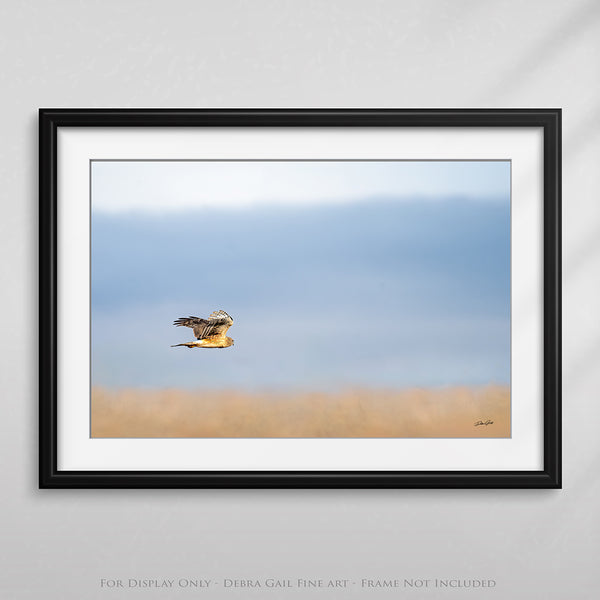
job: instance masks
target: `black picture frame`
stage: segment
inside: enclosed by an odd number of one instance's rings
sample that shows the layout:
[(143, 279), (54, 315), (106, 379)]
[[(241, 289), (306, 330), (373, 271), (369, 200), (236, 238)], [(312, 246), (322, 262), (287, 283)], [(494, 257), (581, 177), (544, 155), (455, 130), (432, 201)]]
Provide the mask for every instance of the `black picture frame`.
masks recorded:
[[(39, 488), (561, 488), (561, 109), (185, 109), (39, 109), (39, 319), (45, 333), (39, 340)], [(543, 132), (543, 445), (544, 466), (542, 471), (305, 471), (60, 471), (57, 467), (57, 290), (57, 136), (59, 129), (69, 127), (420, 127), (442, 127), (541, 128)]]

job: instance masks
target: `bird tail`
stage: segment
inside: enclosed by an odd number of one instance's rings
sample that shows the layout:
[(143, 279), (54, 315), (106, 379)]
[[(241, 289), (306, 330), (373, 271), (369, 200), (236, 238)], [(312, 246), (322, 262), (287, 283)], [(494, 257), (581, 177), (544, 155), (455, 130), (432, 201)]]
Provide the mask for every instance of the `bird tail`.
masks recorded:
[(182, 344), (171, 345), (171, 347), (175, 347), (184, 346), (191, 347), (194, 345), (190, 343), (180, 343)]

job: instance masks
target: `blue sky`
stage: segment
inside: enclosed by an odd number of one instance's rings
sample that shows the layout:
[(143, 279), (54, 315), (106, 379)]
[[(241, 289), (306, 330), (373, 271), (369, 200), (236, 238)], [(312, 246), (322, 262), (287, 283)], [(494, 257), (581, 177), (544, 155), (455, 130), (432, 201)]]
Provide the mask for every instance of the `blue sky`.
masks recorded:
[[(357, 386), (391, 387), (497, 383), (509, 383), (510, 319), (510, 167), (508, 162), (262, 163), (164, 163), (102, 162), (93, 164), (92, 195), (92, 367), (94, 384), (110, 386), (267, 389), (272, 388), (333, 389)], [(191, 315), (206, 316), (215, 309), (226, 309), (236, 320), (229, 334), (237, 341), (231, 349), (216, 350), (170, 348), (171, 344), (192, 340), (191, 330), (171, 326), (176, 317)]]

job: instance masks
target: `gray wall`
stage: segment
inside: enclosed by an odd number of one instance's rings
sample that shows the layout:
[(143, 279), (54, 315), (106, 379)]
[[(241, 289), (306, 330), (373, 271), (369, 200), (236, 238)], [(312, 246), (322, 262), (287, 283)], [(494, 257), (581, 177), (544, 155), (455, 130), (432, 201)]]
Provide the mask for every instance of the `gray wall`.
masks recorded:
[[(598, 513), (600, 428), (600, 341), (597, 308), (600, 303), (600, 205), (597, 191), (600, 186), (600, 4), (595, 0), (395, 1), (203, 1), (114, 0), (5, 2), (0, 5), (0, 68), (2, 119), (0, 142), (2, 281), (1, 389), (4, 414), (0, 436), (3, 486), (0, 541), (3, 560), (0, 597), (8, 599), (345, 597), (478, 598), (593, 598), (600, 530)], [(37, 486), (36, 340), (44, 331), (36, 329), (37, 107), (517, 107), (560, 106), (564, 115), (564, 491), (38, 491)], [(497, 587), (476, 592), (388, 590), (302, 593), (297, 590), (108, 591), (99, 587), (100, 578), (251, 578), (280, 577), (494, 578)]]

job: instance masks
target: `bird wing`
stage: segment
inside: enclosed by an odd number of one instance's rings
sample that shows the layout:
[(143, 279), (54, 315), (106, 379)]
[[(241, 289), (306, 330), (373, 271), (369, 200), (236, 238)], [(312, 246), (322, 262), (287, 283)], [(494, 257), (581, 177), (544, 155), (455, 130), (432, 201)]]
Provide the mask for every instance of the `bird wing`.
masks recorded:
[(208, 319), (191, 316), (186, 318), (180, 318), (173, 322), (175, 326), (182, 326), (191, 327), (197, 340), (204, 339), (209, 337), (224, 336), (233, 323), (232, 317), (222, 310), (212, 312)]

